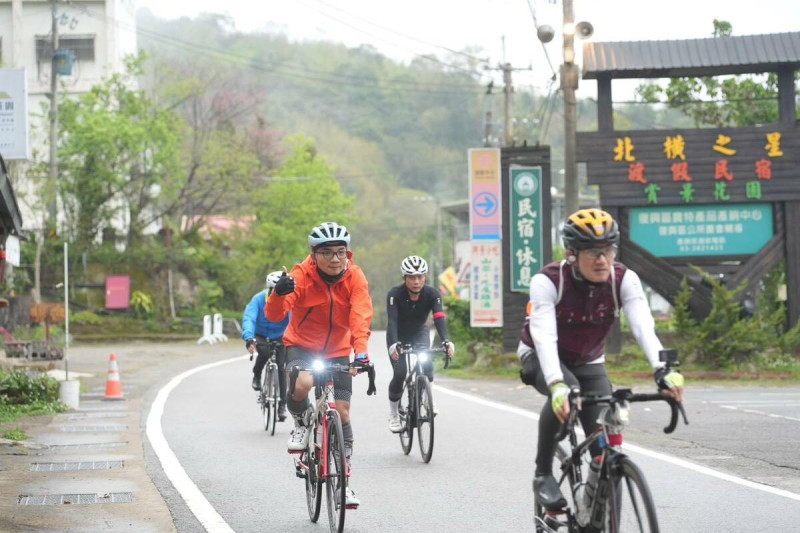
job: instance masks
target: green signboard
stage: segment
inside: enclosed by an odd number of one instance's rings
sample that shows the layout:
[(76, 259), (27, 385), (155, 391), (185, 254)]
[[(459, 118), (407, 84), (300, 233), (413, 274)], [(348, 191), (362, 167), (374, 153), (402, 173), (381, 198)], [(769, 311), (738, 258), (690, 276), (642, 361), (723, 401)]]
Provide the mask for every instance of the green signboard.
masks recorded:
[(509, 168), (510, 204), (510, 290), (517, 292), (528, 292), (531, 278), (543, 265), (542, 212), (542, 167), (525, 167), (513, 166)]
[(745, 204), (680, 206), (631, 208), (630, 213), (630, 239), (657, 257), (682, 257), (728, 255), (747, 255), (757, 253), (773, 236), (773, 219), (772, 204)]

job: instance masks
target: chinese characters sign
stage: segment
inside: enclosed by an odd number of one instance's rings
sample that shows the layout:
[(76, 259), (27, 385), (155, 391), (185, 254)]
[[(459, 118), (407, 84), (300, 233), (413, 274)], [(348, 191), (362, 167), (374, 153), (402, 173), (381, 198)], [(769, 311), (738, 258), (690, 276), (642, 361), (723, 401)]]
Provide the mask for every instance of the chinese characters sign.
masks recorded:
[(657, 257), (684, 257), (726, 255), (741, 255), (757, 253), (773, 236), (773, 214), (771, 204), (728, 204), (724, 205), (708, 205), (634, 208), (630, 210), (630, 239)]
[(531, 276), (542, 267), (543, 257), (542, 220), (542, 167), (511, 167), (509, 171), (510, 227), (510, 287), (511, 291), (528, 293)]
[(471, 240), (500, 240), (502, 236), (501, 181), (501, 151), (496, 148), (475, 148), (468, 151), (468, 157), (471, 197), (470, 216), (470, 230)]
[(0, 69), (0, 154), (5, 160), (18, 159), (29, 159), (29, 154), (26, 74), (24, 69)]
[(797, 129), (783, 125), (744, 128), (632, 131), (580, 133), (578, 137), (578, 152), (580, 159), (588, 163), (589, 182), (600, 186), (603, 206), (723, 204), (750, 202), (755, 203), (800, 200), (800, 182), (797, 178), (797, 168), (800, 157), (800, 134)]
[(472, 241), (472, 253), (470, 279), (470, 327), (503, 327), (503, 312), (502, 258), (501, 241)]

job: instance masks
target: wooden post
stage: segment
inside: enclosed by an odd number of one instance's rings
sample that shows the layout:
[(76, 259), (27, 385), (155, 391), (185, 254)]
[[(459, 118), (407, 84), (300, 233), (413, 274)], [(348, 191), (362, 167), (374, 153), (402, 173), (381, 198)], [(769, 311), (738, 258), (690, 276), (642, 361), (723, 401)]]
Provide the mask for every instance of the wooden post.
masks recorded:
[(781, 67), (777, 69), (778, 81), (779, 123), (783, 124), (794, 125), (797, 119), (796, 114), (795, 89), (794, 84), (794, 70), (790, 67)]
[(613, 115), (613, 105), (611, 79), (609, 76), (599, 76), (597, 80), (597, 102), (598, 124), (598, 131), (603, 132), (610, 132), (614, 130)]
[(784, 202), (786, 226), (785, 251), (785, 263), (787, 287), (787, 299), (789, 327), (793, 327), (800, 319), (800, 271), (797, 266), (800, 265), (800, 241), (796, 236), (792, 236), (790, 228), (795, 228), (800, 227), (800, 201)]

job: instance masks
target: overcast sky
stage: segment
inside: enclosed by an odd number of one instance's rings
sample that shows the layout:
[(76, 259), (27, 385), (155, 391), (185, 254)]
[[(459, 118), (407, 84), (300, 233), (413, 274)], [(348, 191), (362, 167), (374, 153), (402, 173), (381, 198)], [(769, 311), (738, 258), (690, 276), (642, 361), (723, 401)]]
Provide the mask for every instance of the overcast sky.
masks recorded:
[[(384, 0), (154, 0), (137, 0), (138, 7), (147, 8), (163, 19), (195, 15), (204, 12), (226, 13), (232, 17), (238, 30), (280, 32), (295, 40), (330, 40), (356, 47), (367, 42), (386, 55), (406, 62), (418, 54), (436, 54), (441, 58), (447, 54), (445, 48), (460, 50), (469, 47), (478, 50), (473, 55), (488, 59), (493, 66), (504, 59), (503, 38), (505, 38), (505, 59), (517, 67), (534, 69), (514, 73), (515, 85), (545, 88), (552, 73), (545, 57), (542, 45), (537, 41), (529, 3), (534, 6), (538, 24), (550, 24), (560, 33), (546, 47), (554, 66), (562, 60), (560, 35), (562, 3), (551, 0), (408, 0), (392, 2)], [(713, 18), (730, 21), (735, 35), (800, 31), (800, 0), (574, 0), (576, 21), (587, 20), (595, 26), (594, 41), (697, 38), (711, 36)], [(639, 82), (617, 81), (614, 86), (615, 100), (632, 97), (631, 88)], [(593, 81), (582, 82), (580, 96), (591, 96), (595, 94)]]

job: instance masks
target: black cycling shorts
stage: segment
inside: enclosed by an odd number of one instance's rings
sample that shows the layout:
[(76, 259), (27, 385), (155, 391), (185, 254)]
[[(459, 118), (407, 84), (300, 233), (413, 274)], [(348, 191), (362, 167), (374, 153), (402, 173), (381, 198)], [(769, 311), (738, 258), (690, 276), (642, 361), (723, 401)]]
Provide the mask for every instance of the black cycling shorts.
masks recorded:
[[(334, 400), (350, 402), (352, 394), (352, 375), (341, 373), (334, 373)], [(307, 364), (320, 357), (315, 355), (311, 352), (297, 346), (288, 346), (286, 355), (287, 363), (286, 368), (288, 372), (294, 366), (296, 362)], [(348, 365), (351, 362), (349, 356), (344, 356), (327, 359), (330, 362), (344, 365)]]

